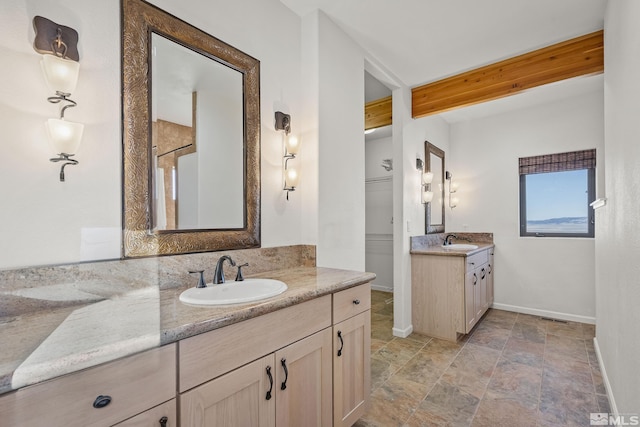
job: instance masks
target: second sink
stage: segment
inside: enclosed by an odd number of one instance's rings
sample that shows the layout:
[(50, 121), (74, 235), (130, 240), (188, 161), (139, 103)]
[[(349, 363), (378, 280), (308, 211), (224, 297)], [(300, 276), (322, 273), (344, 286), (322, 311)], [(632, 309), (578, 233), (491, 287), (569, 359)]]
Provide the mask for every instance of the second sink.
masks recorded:
[(181, 293), (179, 298), (181, 302), (191, 305), (208, 306), (246, 303), (258, 301), (276, 296), (284, 292), (288, 289), (287, 285), (283, 282), (271, 279), (251, 278), (240, 282), (230, 281), (223, 284), (212, 285), (210, 284), (204, 288), (190, 288)]
[(442, 248), (446, 249), (461, 250), (471, 250), (476, 249), (479, 247), (477, 245), (469, 244), (452, 244), (444, 246), (443, 244)]

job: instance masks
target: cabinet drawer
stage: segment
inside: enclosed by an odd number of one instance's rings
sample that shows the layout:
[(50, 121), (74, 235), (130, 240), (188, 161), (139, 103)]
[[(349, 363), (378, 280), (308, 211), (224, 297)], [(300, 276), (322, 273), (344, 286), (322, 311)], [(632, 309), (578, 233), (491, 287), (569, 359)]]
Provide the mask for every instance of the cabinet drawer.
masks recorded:
[(337, 323), (363, 312), (371, 308), (371, 297), (370, 284), (366, 284), (351, 288), (338, 292), (333, 295), (333, 324)]
[[(0, 398), (0, 420), (3, 425), (27, 427), (28, 426), (61, 426), (68, 427), (109, 426), (131, 417), (159, 404), (175, 397), (176, 381), (176, 352), (175, 343), (99, 366), (24, 388)], [(99, 395), (111, 397), (111, 401), (107, 406), (100, 408), (93, 408), (94, 402)]]
[(178, 425), (177, 420), (177, 408), (176, 399), (172, 399), (172, 400), (148, 410), (113, 427), (161, 427), (160, 420), (166, 416), (166, 422), (164, 425), (167, 427), (175, 427)]
[(179, 391), (183, 392), (223, 374), (314, 333), (331, 325), (331, 295), (325, 296), (205, 333), (179, 341), (179, 359), (180, 371)]
[(486, 263), (488, 259), (487, 254), (487, 249), (467, 257), (466, 258), (467, 271), (472, 270)]

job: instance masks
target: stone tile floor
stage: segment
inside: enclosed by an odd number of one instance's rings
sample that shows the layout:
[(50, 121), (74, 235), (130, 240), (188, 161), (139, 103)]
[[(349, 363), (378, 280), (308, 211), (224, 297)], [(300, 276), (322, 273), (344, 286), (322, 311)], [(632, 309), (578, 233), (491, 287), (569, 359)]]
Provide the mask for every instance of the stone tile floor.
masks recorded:
[(392, 336), (393, 316), (392, 294), (372, 290), (372, 332), (371, 353), (372, 385), (371, 404), (367, 413), (356, 423), (356, 427), (379, 426), (389, 427), (446, 426), (537, 427), (566, 426), (588, 426), (590, 412), (609, 412), (610, 408), (593, 346), (594, 326), (572, 322), (562, 323), (505, 311), (490, 309), (470, 334), (457, 344), (416, 334), (404, 339)]

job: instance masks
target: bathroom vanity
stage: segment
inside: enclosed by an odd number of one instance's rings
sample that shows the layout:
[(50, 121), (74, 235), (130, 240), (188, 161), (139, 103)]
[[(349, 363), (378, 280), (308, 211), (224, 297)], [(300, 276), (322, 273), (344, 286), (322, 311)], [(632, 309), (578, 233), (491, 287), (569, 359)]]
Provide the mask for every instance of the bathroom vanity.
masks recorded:
[(2, 425), (15, 426), (179, 426), (351, 426), (364, 412), (370, 392), (370, 281), (376, 278), (374, 274), (310, 267), (264, 273), (260, 276), (285, 281), (290, 288), (279, 296), (257, 303), (209, 308), (189, 306), (178, 302), (178, 296), (184, 288), (160, 290), (161, 346), (136, 354), (0, 395), (0, 418)]
[(413, 245), (411, 252), (412, 292), (412, 322), (414, 332), (453, 341), (470, 332), (493, 302), (494, 252), (494, 243), (477, 242), (474, 249), (452, 249), (437, 245), (427, 246)]

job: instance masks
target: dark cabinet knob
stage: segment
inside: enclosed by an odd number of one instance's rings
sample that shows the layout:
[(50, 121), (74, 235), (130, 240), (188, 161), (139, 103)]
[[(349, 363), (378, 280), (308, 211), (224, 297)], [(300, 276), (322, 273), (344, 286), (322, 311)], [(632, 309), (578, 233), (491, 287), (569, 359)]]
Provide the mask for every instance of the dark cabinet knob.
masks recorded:
[(159, 423), (161, 427), (167, 427), (168, 419), (166, 416), (162, 416), (164, 417), (160, 418)]
[(354, 305), (358, 305), (360, 304), (360, 300), (359, 299), (355, 299), (354, 301), (353, 299), (353, 303)]
[(100, 395), (94, 400), (93, 404), (93, 408), (101, 408), (105, 407), (110, 404), (112, 399), (110, 396), (106, 395)]

